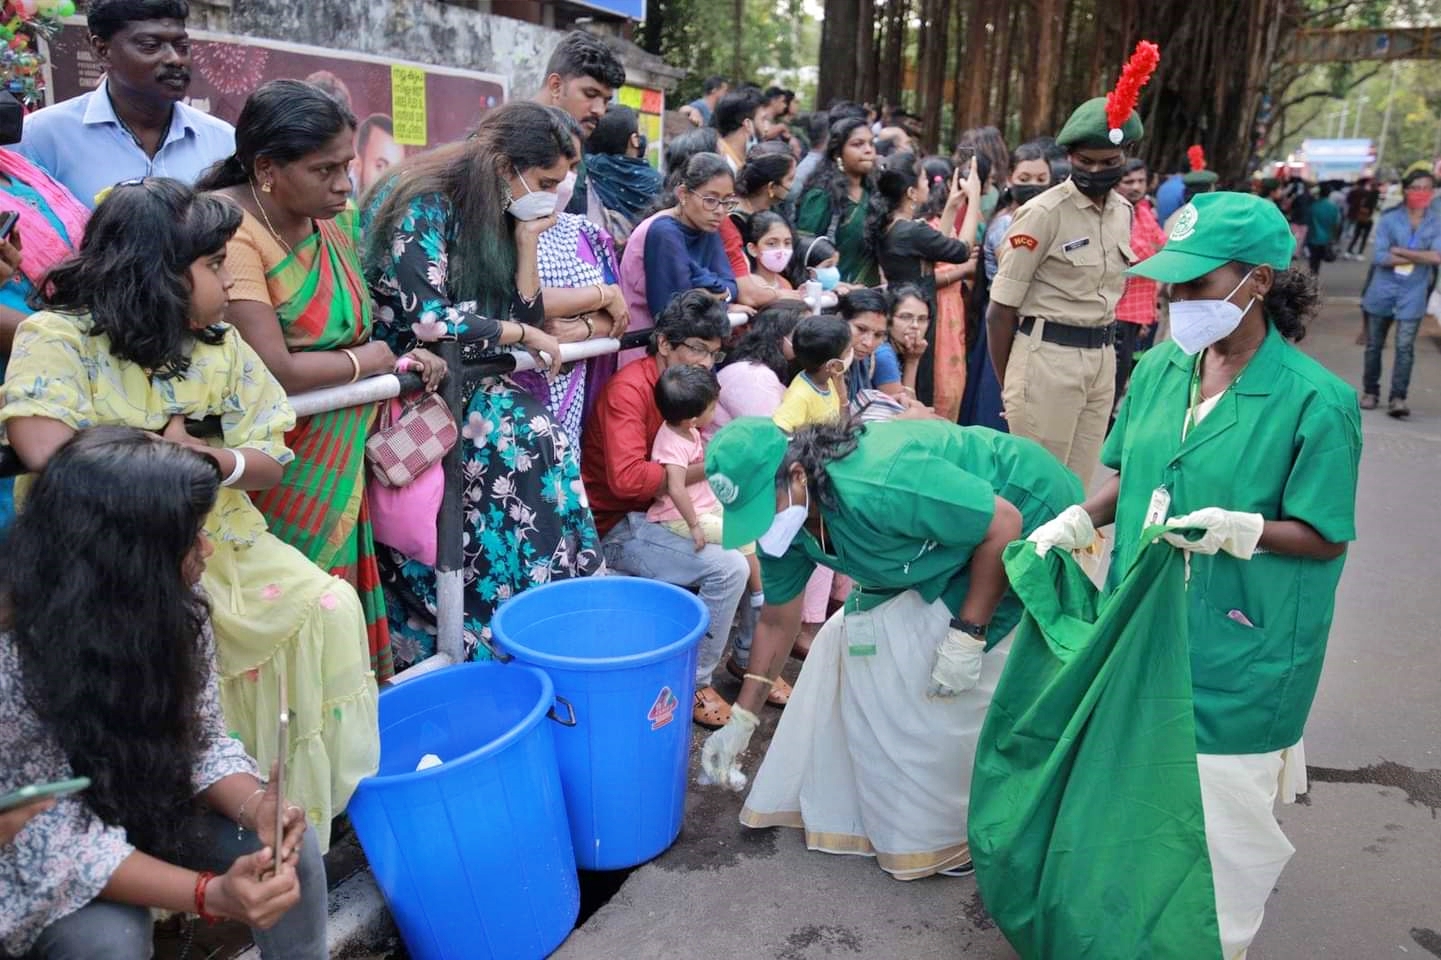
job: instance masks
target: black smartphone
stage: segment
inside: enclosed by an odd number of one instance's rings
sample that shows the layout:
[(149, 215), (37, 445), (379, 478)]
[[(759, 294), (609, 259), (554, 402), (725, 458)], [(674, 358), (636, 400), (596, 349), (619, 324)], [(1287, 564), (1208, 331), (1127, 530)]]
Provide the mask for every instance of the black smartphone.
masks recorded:
[(14, 228), (18, 222), (19, 214), (13, 211), (7, 211), (0, 214), (0, 241), (8, 240)]

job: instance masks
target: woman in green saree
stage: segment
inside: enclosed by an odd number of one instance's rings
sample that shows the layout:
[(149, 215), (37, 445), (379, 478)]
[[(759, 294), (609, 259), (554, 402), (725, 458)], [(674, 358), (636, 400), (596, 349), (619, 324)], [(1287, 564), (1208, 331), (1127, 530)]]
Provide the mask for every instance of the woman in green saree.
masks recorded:
[[(234, 280), (228, 317), (290, 395), (394, 371), (398, 359), (384, 341), (372, 340), (373, 310), (359, 262), (358, 216), (349, 201), (356, 121), (347, 108), (315, 86), (289, 79), (265, 83), (248, 100), (237, 122), (235, 155), (214, 167), (198, 186), (230, 199), (245, 212), (243, 223), (227, 247), (227, 265)], [(393, 675), (394, 663), (365, 493), (364, 445), (376, 415), (375, 404), (318, 413), (300, 420), (285, 442), (296, 454), (279, 485), (253, 495), (273, 534), (355, 588), (364, 607), (372, 666), (379, 681)], [(432, 388), (443, 376), (444, 365), (434, 356), (419, 350), (413, 355)]]
[(862, 118), (844, 118), (832, 126), (825, 160), (817, 166), (807, 182), (797, 208), (796, 225), (801, 232), (829, 238), (837, 248), (842, 282), (871, 287), (880, 283), (879, 267), (865, 235), (866, 216), (875, 182), (876, 155), (871, 131)]

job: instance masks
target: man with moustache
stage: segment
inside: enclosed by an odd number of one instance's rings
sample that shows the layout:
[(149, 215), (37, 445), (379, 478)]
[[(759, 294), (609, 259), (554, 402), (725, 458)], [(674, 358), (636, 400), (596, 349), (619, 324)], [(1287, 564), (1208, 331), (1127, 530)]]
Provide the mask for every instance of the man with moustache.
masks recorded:
[(92, 51), (106, 71), (98, 89), (28, 115), (18, 151), (68, 188), (81, 202), (94, 207), (99, 193), (119, 182), (144, 177), (169, 177), (192, 185), (208, 167), (234, 153), (234, 132), (232, 126), (182, 102), (190, 86), (190, 40), (185, 28), (189, 10), (187, 0), (92, 0), (86, 15)]
[[(535, 102), (561, 109), (571, 116), (579, 126), (581, 143), (587, 141), (604, 115), (615, 91), (626, 83), (625, 67), (600, 38), (581, 30), (574, 30), (561, 39), (548, 61), (545, 80)], [(585, 162), (583, 157), (577, 167), (557, 191), (559, 208), (569, 213), (585, 216), (602, 228), (606, 224), (603, 204), (590, 193)]]

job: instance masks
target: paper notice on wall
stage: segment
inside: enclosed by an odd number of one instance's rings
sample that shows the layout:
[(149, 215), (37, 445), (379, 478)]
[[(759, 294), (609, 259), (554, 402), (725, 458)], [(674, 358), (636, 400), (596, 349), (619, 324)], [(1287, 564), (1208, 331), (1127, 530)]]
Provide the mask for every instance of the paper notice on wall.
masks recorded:
[(396, 65), (391, 67), (391, 85), (393, 137), (397, 144), (412, 146), (423, 146), (427, 144), (426, 72), (420, 68)]

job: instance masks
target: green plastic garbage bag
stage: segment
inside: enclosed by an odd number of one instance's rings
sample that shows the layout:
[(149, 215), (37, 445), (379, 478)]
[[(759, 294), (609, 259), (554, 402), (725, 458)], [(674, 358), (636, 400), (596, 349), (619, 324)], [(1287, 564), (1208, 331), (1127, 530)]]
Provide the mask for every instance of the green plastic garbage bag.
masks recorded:
[(1058, 549), (1041, 559), (1030, 542), (1013, 543), (1005, 553), (1006, 570), (1026, 613), (1016, 633), (978, 745), (970, 802), (969, 838), (982, 898), (996, 923), (1024, 960), (1219, 960), (1221, 953), (1199, 785), (1181, 553), (1161, 540), (1141, 549), (1128, 573), (1105, 600), (1071, 557)]

